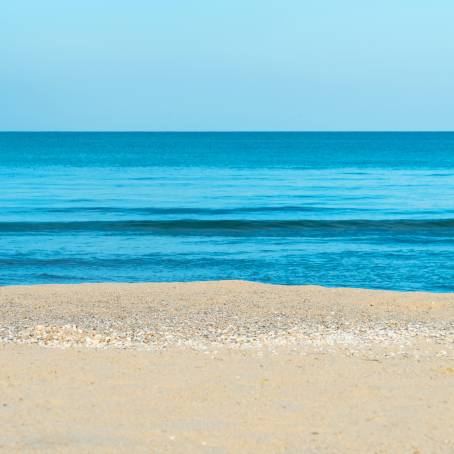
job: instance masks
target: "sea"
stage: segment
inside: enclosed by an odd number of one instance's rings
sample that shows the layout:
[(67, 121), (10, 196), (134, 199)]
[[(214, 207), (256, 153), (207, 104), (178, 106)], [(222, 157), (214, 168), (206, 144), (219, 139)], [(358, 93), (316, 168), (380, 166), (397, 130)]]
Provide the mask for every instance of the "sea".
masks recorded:
[(223, 280), (229, 279), (281, 284), (315, 284), (321, 286), (444, 292), (454, 292), (454, 133), (298, 132), (141, 133), (12, 133), (0, 133), (0, 285), (108, 282), (141, 282)]

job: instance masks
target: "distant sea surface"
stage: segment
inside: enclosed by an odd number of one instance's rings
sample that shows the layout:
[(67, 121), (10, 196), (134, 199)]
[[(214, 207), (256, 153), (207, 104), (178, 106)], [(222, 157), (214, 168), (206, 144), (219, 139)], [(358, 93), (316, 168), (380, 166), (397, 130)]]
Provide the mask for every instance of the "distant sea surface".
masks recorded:
[(49, 283), (175, 281), (237, 279), (284, 284), (315, 284), (327, 286), (454, 292), (454, 133), (0, 133), (0, 285)]

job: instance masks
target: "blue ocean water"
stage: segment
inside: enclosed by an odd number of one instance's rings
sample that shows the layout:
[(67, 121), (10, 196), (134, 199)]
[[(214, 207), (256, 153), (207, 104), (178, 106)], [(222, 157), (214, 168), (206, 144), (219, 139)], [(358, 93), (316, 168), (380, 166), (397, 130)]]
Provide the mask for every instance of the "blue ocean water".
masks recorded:
[(406, 290), (454, 291), (454, 133), (0, 133), (0, 284), (69, 283), (111, 281), (179, 281), (221, 279), (239, 279), (286, 284), (308, 284)]

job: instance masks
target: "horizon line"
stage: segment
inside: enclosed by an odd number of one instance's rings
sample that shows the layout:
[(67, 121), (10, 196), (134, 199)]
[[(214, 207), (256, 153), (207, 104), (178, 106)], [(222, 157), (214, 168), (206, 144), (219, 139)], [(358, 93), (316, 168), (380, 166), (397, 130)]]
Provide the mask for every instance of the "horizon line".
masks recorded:
[(103, 130), (99, 129), (89, 130), (81, 130), (75, 129), (61, 130), (57, 129), (55, 130), (0, 130), (0, 134), (7, 133), (160, 133), (164, 134), (169, 133), (242, 133), (454, 133), (454, 130), (371, 130)]

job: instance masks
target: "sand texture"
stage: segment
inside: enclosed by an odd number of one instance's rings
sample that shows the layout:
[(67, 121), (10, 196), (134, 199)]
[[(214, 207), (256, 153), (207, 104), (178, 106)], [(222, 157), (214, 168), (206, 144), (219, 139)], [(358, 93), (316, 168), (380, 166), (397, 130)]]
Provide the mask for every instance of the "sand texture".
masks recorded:
[(232, 281), (178, 284), (106, 284), (0, 287), (0, 451), (5, 452), (266, 452), (274, 453), (321, 452), (421, 452), (454, 453), (454, 294), (407, 293), (344, 289), (329, 289), (312, 286), (275, 286)]

